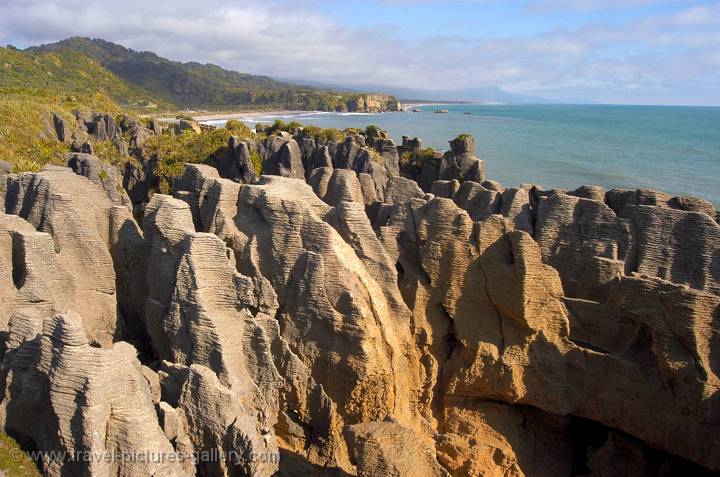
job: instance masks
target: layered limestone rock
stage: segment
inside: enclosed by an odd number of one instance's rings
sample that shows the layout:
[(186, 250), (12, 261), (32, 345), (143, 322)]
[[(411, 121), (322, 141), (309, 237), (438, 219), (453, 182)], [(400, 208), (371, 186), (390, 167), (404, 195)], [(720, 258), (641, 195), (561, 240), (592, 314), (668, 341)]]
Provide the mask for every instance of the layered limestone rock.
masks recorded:
[[(142, 200), (143, 228), (134, 221), (123, 193), (94, 155), (69, 155), (71, 169), (52, 166), (39, 174), (1, 174), (9, 178), (0, 230), (1, 425), (25, 445), (45, 451), (154, 452), (178, 457), (171, 461), (46, 462), (47, 475), (383, 475), (432, 476), (505, 475), (709, 475), (720, 470), (720, 454), (713, 438), (720, 429), (720, 235), (715, 208), (704, 200), (644, 190), (610, 190), (585, 185), (570, 192), (531, 185), (508, 187), (486, 180), (471, 137), (458, 136), (445, 155), (422, 149), (420, 141), (407, 139), (397, 148), (385, 133), (373, 127), (325, 137), (300, 128), (248, 142), (231, 141), (216, 166), (189, 163), (172, 185), (173, 195), (147, 194)], [(79, 121), (97, 135), (132, 131), (134, 148), (159, 129), (123, 118), (116, 126), (103, 116), (91, 115)], [(151, 162), (134, 184), (134, 192), (154, 181)], [(256, 177), (251, 159), (261, 157), (267, 176)]]
[(305, 172), (302, 160), (300, 148), (294, 139), (281, 136), (271, 136), (267, 141), (267, 156), (263, 164), (263, 170), (265, 174), (278, 175), (286, 177), (305, 178)]
[[(184, 400), (177, 396), (170, 402), (173, 407), (179, 407), (187, 429), (190, 452), (236, 452), (240, 455), (276, 455), (277, 448), (272, 430), (277, 420), (278, 408), (278, 392), (283, 380), (274, 366), (271, 344), (276, 331), (266, 332), (262, 325), (271, 326), (265, 312), (273, 313), (276, 303), (273, 294), (260, 294), (251, 278), (238, 274), (228, 258), (225, 244), (215, 235), (194, 231), (191, 212), (187, 203), (157, 193), (148, 204), (144, 225), (149, 248), (149, 270), (155, 270), (148, 278), (148, 299), (146, 305), (148, 329), (160, 358), (190, 369), (189, 375), (182, 379), (198, 389), (184, 390)], [(242, 469), (248, 475), (271, 475), (277, 468), (277, 462), (246, 462), (241, 465), (228, 459), (205, 464), (217, 467), (207, 471), (212, 475), (233, 475)], [(198, 415), (197, 402), (209, 402), (215, 399), (217, 404)], [(217, 424), (234, 422), (234, 427), (228, 430)]]
[(393, 96), (377, 94), (356, 95), (348, 101), (348, 111), (355, 112), (375, 112), (398, 111), (404, 111), (405, 109), (403, 105)]
[(114, 267), (114, 258), (126, 266), (128, 262), (126, 250), (139, 244), (127, 245), (133, 238), (137, 239), (137, 229), (127, 208), (113, 203), (100, 186), (66, 168), (55, 168), (35, 174), (24, 173), (9, 179), (6, 200), (6, 211), (26, 219), (37, 231), (49, 233), (53, 240), (58, 262), (73, 278), (74, 286), (64, 290), (70, 308), (80, 311), (90, 340), (102, 346), (109, 346), (122, 330), (123, 324), (118, 318), (117, 309), (118, 301), (124, 301), (130, 290), (123, 290), (123, 300), (116, 296), (116, 275)]
[(67, 165), (77, 174), (86, 177), (91, 181), (101, 187), (112, 202), (117, 205), (130, 205), (129, 198), (124, 190), (118, 177), (117, 169), (111, 165), (102, 162), (97, 157), (90, 154), (76, 153), (66, 155)]
[[(414, 350), (409, 331), (409, 313), (395, 288), (394, 267), (373, 232), (361, 204), (339, 201), (337, 210), (320, 201), (310, 188), (301, 181), (277, 177), (264, 177), (256, 184), (233, 188), (223, 180), (209, 177), (188, 188), (218, 192), (187, 194), (221, 204), (211, 218), (200, 213), (202, 228), (218, 234), (233, 250), (238, 270), (242, 273), (267, 280), (275, 291), (280, 308), (276, 315), (283, 340), (288, 343), (289, 349), (309, 371), (312, 378), (335, 405), (342, 419), (351, 422), (382, 419), (389, 413), (414, 426), (419, 425), (412, 411), (413, 395), (417, 390)], [(197, 176), (197, 167), (186, 169), (186, 176)], [(206, 209), (201, 202), (197, 209)]]
[[(367, 271), (356, 251), (324, 220), (332, 210), (314, 195), (309, 187), (300, 181), (268, 177), (257, 185), (242, 186), (235, 221), (241, 235), (239, 242), (233, 245), (241, 269), (259, 269), (277, 291), (280, 310), (278, 317), (284, 338), (313, 371), (313, 376), (323, 387), (345, 418), (351, 422), (380, 419), (390, 412), (404, 421), (412, 420), (411, 397), (415, 390), (413, 362), (409, 359), (414, 355), (408, 328), (408, 319), (391, 314), (381, 283)], [(328, 329), (334, 335), (342, 340), (328, 340)], [(283, 243), (282, 250), (272, 244)]]
[(534, 406), (552, 414), (582, 416), (626, 432), (654, 446), (717, 470), (720, 458), (704, 437), (718, 431), (717, 366), (715, 352), (719, 296), (654, 279), (616, 276), (605, 299), (598, 302), (565, 299), (557, 271), (542, 262), (541, 248), (526, 232), (514, 231), (510, 221), (494, 216), (474, 224), (451, 200), (436, 198), (428, 202), (416, 199), (396, 210), (396, 215), (380, 230), (386, 240), (397, 242), (401, 289), (413, 312), (416, 330), (420, 330), (428, 380), (434, 392), (427, 397), (442, 430), (444, 416), (437, 412), (440, 396), (455, 396), (478, 400), (494, 400)]
[[(268, 418), (268, 428), (275, 427), (284, 447), (307, 457), (311, 462), (332, 467), (350, 467), (346, 448), (342, 435), (342, 418), (338, 415), (335, 404), (312, 375), (310, 369), (291, 348), (281, 334), (279, 324), (276, 318), (278, 304), (272, 285), (259, 271), (256, 264), (249, 263), (246, 272), (251, 278), (244, 277), (244, 300), (252, 314), (246, 321), (246, 335), (252, 327), (253, 340), (247, 343), (245, 353), (254, 358), (261, 352), (268, 358), (245, 373), (258, 383), (262, 383), (265, 400), (274, 407), (263, 412)], [(198, 210), (196, 222), (201, 230), (212, 231), (234, 248), (239, 247), (243, 238), (236, 224), (237, 206), (239, 187), (232, 182), (214, 177), (210, 170), (201, 166), (187, 166), (180, 187), (190, 189), (179, 194)], [(225, 253), (225, 244), (213, 235), (195, 234), (215, 239), (217, 246), (217, 260), (225, 265), (227, 274), (234, 270)], [(231, 320), (219, 335), (234, 336), (243, 331)], [(180, 220), (163, 220), (168, 224), (185, 224), (187, 230), (190, 224), (189, 212)], [(216, 307), (212, 317), (234, 314), (233, 307), (223, 312)], [(236, 253), (228, 252), (233, 262), (242, 260)], [(188, 251), (188, 257), (197, 256), (198, 252)], [(221, 278), (213, 266), (214, 279)], [(188, 210), (185, 205), (174, 201), (175, 205)], [(236, 349), (230, 353), (241, 353), (242, 349)], [(228, 343), (234, 343), (241, 338), (234, 338)], [(241, 388), (249, 388), (245, 383)]]
[(44, 319), (66, 310), (71, 303), (75, 293), (75, 278), (61, 266), (52, 236), (46, 233), (36, 231), (32, 225), (18, 216), (2, 214), (0, 220), (0, 328), (7, 332), (9, 322), (17, 315), (34, 317), (39, 324)]
[(535, 237), (540, 245), (545, 261), (555, 267), (561, 274), (566, 291), (572, 296), (582, 298), (596, 298), (603, 295), (598, 286), (611, 280), (620, 270), (626, 275), (637, 273), (660, 278), (697, 289), (720, 293), (720, 225), (705, 213), (645, 205), (624, 205), (618, 214), (603, 202), (561, 194), (556, 194), (539, 200), (537, 207), (537, 218)]
[[(311, 375), (333, 402), (344, 419), (357, 422), (382, 418), (391, 413), (406, 421), (414, 421), (410, 397), (417, 387), (412, 364), (413, 348), (408, 328), (409, 313), (396, 295), (392, 298), (386, 294), (394, 287), (391, 274), (388, 283), (380, 282), (366, 270), (383, 259), (384, 250), (380, 246), (361, 207), (352, 211), (354, 220), (363, 220), (367, 231), (351, 245), (328, 222), (342, 224), (351, 212), (339, 213), (324, 203), (302, 181), (266, 176), (257, 184), (242, 186), (234, 197), (237, 205), (233, 212), (233, 200), (220, 200), (228, 206), (222, 216), (216, 215), (214, 223), (202, 221), (204, 227), (220, 235), (231, 247), (240, 272), (266, 279), (275, 290), (280, 308), (277, 315), (283, 337), (292, 351), (311, 371)], [(202, 187), (209, 190), (227, 187), (222, 180), (212, 179)], [(391, 310), (403, 310), (403, 315), (393, 316)], [(392, 261), (384, 269), (392, 271)]]
[(17, 315), (10, 322), (5, 354), (0, 369), (3, 378), (2, 397), (0, 404), (0, 423), (5, 430), (27, 444), (45, 452), (48, 457), (42, 461), (43, 471), (48, 476), (86, 475), (101, 476), (129, 476), (150, 475), (187, 476), (178, 463), (179, 458), (158, 424), (151, 396), (134, 348), (126, 343), (116, 343), (112, 348), (100, 349), (92, 347), (85, 336), (83, 322), (75, 312), (67, 312), (42, 321), (30, 317)]
[(238, 141), (236, 137), (231, 137), (228, 142), (229, 153), (215, 159), (218, 171), (222, 177), (228, 178), (237, 182), (250, 183), (254, 181), (257, 177), (257, 173), (252, 162), (251, 154), (254, 150), (254, 145), (246, 141)]
[[(265, 427), (258, 432), (256, 415), (252, 409), (252, 401), (247, 400), (243, 388), (225, 386), (216, 373), (205, 366), (194, 364), (189, 367), (164, 363), (160, 373), (164, 431), (172, 439), (181, 455), (193, 455), (200, 456), (192, 466), (186, 466), (188, 471), (197, 475), (228, 476), (238, 475), (257, 476), (271, 476), (278, 470), (279, 456), (271, 427)], [(204, 455), (213, 457), (205, 459)]]
[(362, 477), (368, 477), (384, 475), (388, 476), (407, 477), (413, 476), (440, 477), (449, 476), (447, 472), (436, 460), (434, 447), (423, 441), (421, 436), (409, 429), (402, 426), (390, 420), (379, 422), (371, 422), (353, 425), (347, 428), (348, 439), (352, 454), (357, 462), (357, 476)]
[(476, 143), (473, 137), (469, 135), (461, 135), (449, 142), (451, 149), (443, 155), (438, 172), (438, 179), (445, 180), (452, 180), (458, 178), (477, 182), (481, 182), (485, 180), (485, 167), (484, 162), (475, 156)]
[[(317, 196), (330, 205), (334, 206), (344, 202), (352, 202), (365, 203), (366, 199), (363, 188), (357, 175), (354, 171), (347, 169), (339, 169), (319, 168), (314, 170), (308, 182), (312, 187)], [(377, 201), (375, 200), (367, 205)], [(374, 192), (374, 188), (370, 190)]]

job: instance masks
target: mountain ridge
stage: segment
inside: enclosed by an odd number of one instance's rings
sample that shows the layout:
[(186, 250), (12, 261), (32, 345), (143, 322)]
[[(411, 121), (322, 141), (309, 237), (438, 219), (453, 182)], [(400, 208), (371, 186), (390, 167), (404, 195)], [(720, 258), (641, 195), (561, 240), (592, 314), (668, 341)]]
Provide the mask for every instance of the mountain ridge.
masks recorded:
[(210, 63), (180, 62), (167, 59), (149, 51), (137, 51), (105, 40), (80, 37), (72, 37), (55, 43), (30, 47), (23, 51), (47, 53), (69, 49), (86, 55), (111, 72), (126, 81), (150, 92), (161, 100), (181, 108), (195, 108), (216, 109), (232, 107), (281, 107), (285, 109), (339, 111), (385, 111), (400, 109), (396, 98), (390, 95), (361, 93), (350, 93), (300, 85), (276, 80), (267, 76), (255, 75), (229, 70)]

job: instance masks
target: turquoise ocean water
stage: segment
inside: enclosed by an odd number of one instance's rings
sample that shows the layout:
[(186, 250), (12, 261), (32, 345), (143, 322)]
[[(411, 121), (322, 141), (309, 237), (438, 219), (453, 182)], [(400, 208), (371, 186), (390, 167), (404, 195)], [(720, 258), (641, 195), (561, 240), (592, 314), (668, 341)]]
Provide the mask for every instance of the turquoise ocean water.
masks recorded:
[[(535, 183), (547, 188), (557, 187), (569, 189), (586, 184), (600, 185), (606, 188), (622, 187), (659, 189), (675, 195), (698, 195), (720, 206), (720, 108), (593, 105), (474, 105), (420, 106), (421, 112), (370, 114), (344, 113), (307, 113), (277, 116), (258, 116), (245, 120), (252, 125), (257, 122), (271, 122), (276, 119), (293, 120), (323, 127), (364, 127), (372, 123), (388, 131), (399, 145), (402, 135), (421, 137), (424, 145), (444, 150), (449, 148), (447, 141), (461, 133), (471, 133), (477, 140), (477, 155), (486, 161), (487, 178), (499, 181), (505, 186), (516, 186), (522, 183)], [(449, 110), (448, 114), (434, 114), (438, 107)]]

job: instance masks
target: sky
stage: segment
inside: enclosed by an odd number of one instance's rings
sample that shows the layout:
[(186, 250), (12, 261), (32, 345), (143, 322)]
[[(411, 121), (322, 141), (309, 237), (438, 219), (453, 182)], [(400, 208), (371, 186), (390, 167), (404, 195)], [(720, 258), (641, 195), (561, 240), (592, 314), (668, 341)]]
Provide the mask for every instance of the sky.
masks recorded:
[(371, 0), (367, 1), (285, 0), (124, 0), (93, 2), (85, 0), (0, 0), (0, 45), (11, 44), (21, 48), (74, 36), (101, 38), (138, 50), (149, 50), (172, 60), (208, 62), (242, 72), (356, 88), (372, 87), (388, 90), (422, 90), (429, 97), (451, 91), (468, 96), (483, 88), (496, 87), (513, 94), (543, 98), (554, 101), (582, 101), (602, 103), (720, 105), (720, 1), (624, 0), (542, 0), (532, 1), (470, 0)]

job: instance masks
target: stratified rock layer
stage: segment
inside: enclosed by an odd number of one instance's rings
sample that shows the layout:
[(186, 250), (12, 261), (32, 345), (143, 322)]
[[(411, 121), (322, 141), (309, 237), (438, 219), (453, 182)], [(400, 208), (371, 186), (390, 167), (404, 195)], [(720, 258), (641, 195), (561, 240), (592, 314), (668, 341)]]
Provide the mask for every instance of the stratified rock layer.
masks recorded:
[(81, 318), (71, 311), (39, 322), (33, 318), (18, 316), (9, 324), (8, 346), (0, 370), (3, 377), (2, 400), (0, 406), (0, 421), (6, 431), (46, 452), (48, 459), (43, 462), (43, 471), (49, 476), (83, 475), (106, 476), (164, 475), (171, 476), (187, 475), (177, 463), (173, 448), (158, 424), (151, 396), (133, 347), (125, 343), (117, 343), (110, 349), (93, 348), (88, 343)]
[[(68, 168), (53, 166), (40, 173), (14, 175), (0, 163), (0, 179), (8, 178), (0, 227), (1, 425), (25, 445), (44, 451), (112, 453), (116, 458), (102, 460), (54, 459), (43, 464), (47, 475), (177, 475), (230, 476), (311, 475), (407, 476), (708, 475), (720, 471), (720, 452), (714, 438), (720, 431), (720, 237), (716, 210), (704, 200), (644, 190), (610, 190), (587, 185), (570, 192), (531, 185), (509, 187), (487, 180), (472, 137), (458, 136), (446, 154), (424, 151), (419, 140), (405, 138), (399, 147), (379, 128), (345, 132), (338, 140), (298, 129), (292, 134), (280, 131), (256, 141), (231, 141), (217, 168), (189, 163), (172, 185), (173, 196), (154, 193), (151, 161), (124, 178), (139, 225), (113, 171), (89, 153), (68, 155)], [(81, 120), (92, 137), (120, 140), (120, 132), (131, 132), (133, 149), (161, 128), (91, 114)], [(175, 458), (149, 462), (127, 457), (149, 452)], [(256, 177), (253, 163), (260, 158), (266, 176)]]

